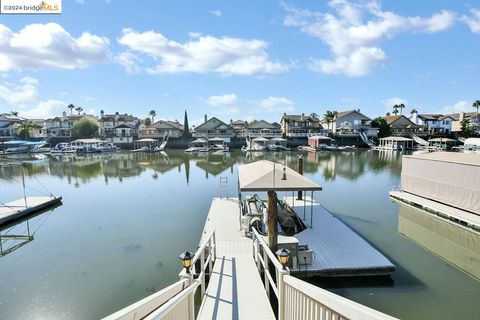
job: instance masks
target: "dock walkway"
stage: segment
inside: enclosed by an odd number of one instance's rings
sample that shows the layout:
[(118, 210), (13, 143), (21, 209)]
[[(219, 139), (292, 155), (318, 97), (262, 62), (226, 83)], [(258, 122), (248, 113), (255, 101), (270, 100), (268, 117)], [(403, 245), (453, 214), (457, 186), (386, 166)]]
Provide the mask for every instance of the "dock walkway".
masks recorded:
[(206, 294), (198, 315), (197, 319), (276, 319), (264, 289), (263, 284), (252, 256), (252, 240), (241, 235), (239, 215), (239, 203), (237, 199), (224, 199), (214, 198), (205, 225), (200, 244), (206, 241), (207, 237), (215, 230), (216, 235), (217, 257), (214, 265), (213, 272), (206, 290)]
[(62, 197), (38, 196), (33, 197), (28, 197), (6, 203), (0, 206), (0, 225), (2, 225), (9, 222), (29, 215), (33, 213), (47, 208), (53, 206), (61, 201)]

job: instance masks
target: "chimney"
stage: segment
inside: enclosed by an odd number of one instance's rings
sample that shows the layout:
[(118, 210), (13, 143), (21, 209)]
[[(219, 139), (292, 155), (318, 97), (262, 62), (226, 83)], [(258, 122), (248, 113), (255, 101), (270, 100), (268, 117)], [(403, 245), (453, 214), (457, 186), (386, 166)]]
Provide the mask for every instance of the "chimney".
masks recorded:
[(357, 112), (360, 113), (360, 108), (359, 109), (358, 107)]
[(115, 121), (118, 121), (119, 117), (119, 112), (116, 112), (115, 115)]
[(62, 115), (64, 119), (67, 115), (66, 110), (65, 112), (64, 110), (62, 114)]
[(386, 116), (390, 116), (391, 115), (389, 111), (388, 113), (387, 111)]
[(301, 115), (301, 121), (305, 121), (305, 116), (303, 112)]
[(103, 118), (104, 118), (104, 110), (101, 110), (100, 113), (100, 117)]
[(233, 119), (230, 119), (230, 125), (234, 124), (233, 123)]
[(463, 121), (465, 117), (465, 113), (464, 112), (460, 112), (459, 118), (459, 122), (462, 122)]
[(207, 114), (205, 114), (204, 117), (204, 122), (207, 122)]

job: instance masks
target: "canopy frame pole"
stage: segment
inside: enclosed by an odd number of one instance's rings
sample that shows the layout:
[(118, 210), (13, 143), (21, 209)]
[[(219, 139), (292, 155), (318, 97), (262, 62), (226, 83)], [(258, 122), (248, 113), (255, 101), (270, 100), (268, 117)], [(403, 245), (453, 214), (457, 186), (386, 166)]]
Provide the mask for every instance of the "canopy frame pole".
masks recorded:
[(313, 228), (313, 195), (314, 191), (311, 191), (311, 203), (310, 201), (311, 213), (310, 211), (311, 215), (310, 224), (311, 228)]

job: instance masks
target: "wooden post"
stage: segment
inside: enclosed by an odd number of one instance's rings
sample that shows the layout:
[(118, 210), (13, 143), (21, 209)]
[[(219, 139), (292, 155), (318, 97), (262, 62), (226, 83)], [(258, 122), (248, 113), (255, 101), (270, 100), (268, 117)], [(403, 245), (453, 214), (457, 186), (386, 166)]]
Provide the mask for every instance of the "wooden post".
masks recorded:
[[(303, 159), (301, 155), (300, 155), (298, 159), (298, 166), (297, 170), (299, 174), (303, 175)], [(302, 195), (302, 191), (298, 191), (298, 195), (297, 198), (298, 200), (302, 200), (303, 199)]]
[(269, 246), (273, 253), (277, 250), (277, 195), (275, 191), (268, 191), (268, 234)]

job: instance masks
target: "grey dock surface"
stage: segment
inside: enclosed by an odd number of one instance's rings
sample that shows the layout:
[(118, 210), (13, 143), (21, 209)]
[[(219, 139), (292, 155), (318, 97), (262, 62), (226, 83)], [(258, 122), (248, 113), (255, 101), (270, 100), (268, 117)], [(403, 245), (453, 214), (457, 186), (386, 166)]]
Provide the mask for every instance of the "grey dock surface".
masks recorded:
[(214, 198), (206, 221), (200, 244), (215, 230), (216, 236), (217, 256), (211, 277), (197, 319), (275, 319), (270, 303), (265, 292), (263, 284), (252, 256), (252, 240), (241, 235), (239, 216), (239, 203), (237, 199), (224, 199)]
[(62, 197), (39, 196), (37, 197), (28, 197), (17, 200), (3, 204), (0, 208), (0, 226), (12, 221), (22, 218), (39, 211), (53, 206), (61, 202)]
[(307, 197), (304, 208), (304, 201), (295, 199), (292, 203), (292, 197), (286, 197), (285, 199), (289, 205), (291, 205), (300, 218), (303, 218), (305, 210), (305, 223), (314, 228), (308, 228), (294, 236), (299, 240), (299, 245), (306, 244), (315, 252), (315, 257), (312, 264), (305, 266), (301, 265), (298, 269), (291, 269), (291, 274), (299, 277), (324, 276), (358, 276), (387, 275), (393, 272), (396, 267), (387, 258), (360, 236), (332, 214), (317, 202), (313, 201), (313, 213), (311, 216), (311, 201)]

